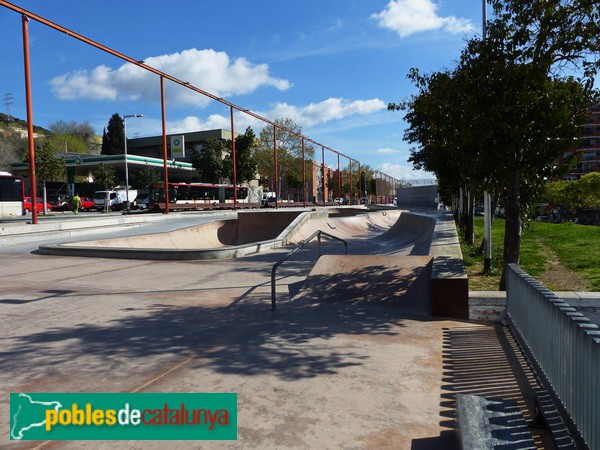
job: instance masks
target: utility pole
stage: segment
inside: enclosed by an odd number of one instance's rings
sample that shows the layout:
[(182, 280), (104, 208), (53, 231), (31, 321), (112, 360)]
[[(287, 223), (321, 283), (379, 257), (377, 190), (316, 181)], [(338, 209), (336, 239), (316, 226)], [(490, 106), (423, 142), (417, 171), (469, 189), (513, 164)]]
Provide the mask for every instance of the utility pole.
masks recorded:
[[(487, 190), (484, 194), (484, 272), (488, 272), (491, 270), (492, 258), (491, 232), (492, 222), (492, 217), (493, 211), (491, 211), (491, 197)], [(486, 30), (487, 14), (487, 0), (482, 0), (482, 36), (485, 41), (486, 38), (487, 30)]]
[(12, 93), (9, 92), (4, 94), (4, 104), (6, 108), (7, 114), (9, 117), (9, 119), (12, 119), (12, 106), (14, 103), (13, 97)]

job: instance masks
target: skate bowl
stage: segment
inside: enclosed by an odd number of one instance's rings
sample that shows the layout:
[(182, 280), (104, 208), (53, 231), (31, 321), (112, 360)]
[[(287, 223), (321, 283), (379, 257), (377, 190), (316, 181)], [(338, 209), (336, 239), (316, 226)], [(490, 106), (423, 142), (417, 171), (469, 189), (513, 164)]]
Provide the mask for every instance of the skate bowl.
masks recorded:
[(314, 230), (319, 229), (335, 234), (344, 239), (359, 239), (372, 238), (393, 228), (401, 214), (399, 210), (372, 212), (362, 209), (349, 216), (347, 212), (340, 214), (338, 209), (318, 211), (263, 211), (239, 212), (236, 219), (223, 220), (207, 223), (170, 232), (69, 243), (41, 245), (38, 253), (49, 255), (100, 257), (131, 259), (182, 260), (191, 259), (222, 259), (239, 257), (290, 244), (295, 244), (309, 236)]
[[(263, 211), (239, 212), (236, 219), (220, 220), (169, 232), (71, 243), (43, 245), (39, 247), (39, 254), (69, 256), (159, 260), (202, 260), (236, 258), (256, 254), (285, 245), (297, 245), (319, 230), (348, 241), (351, 255), (347, 256), (340, 255), (317, 262), (313, 279), (326, 280), (328, 275), (339, 277), (340, 273), (332, 268), (354, 267), (351, 272), (357, 271), (361, 265), (369, 264), (369, 269), (356, 272), (362, 276), (352, 278), (355, 285), (367, 286), (377, 279), (381, 285), (385, 285), (381, 272), (391, 276), (390, 283), (399, 287), (397, 277), (408, 271), (421, 274), (414, 280), (430, 279), (426, 291), (419, 289), (419, 296), (430, 298), (429, 309), (433, 315), (464, 319), (468, 318), (468, 282), (452, 215), (447, 212), (432, 212), (425, 214), (416, 214), (398, 210), (369, 211), (363, 208), (351, 211), (334, 208), (330, 210), (310, 211)], [(407, 276), (409, 286), (415, 281)], [(381, 290), (382, 295), (389, 296), (388, 291)], [(319, 287), (315, 292), (327, 292)]]

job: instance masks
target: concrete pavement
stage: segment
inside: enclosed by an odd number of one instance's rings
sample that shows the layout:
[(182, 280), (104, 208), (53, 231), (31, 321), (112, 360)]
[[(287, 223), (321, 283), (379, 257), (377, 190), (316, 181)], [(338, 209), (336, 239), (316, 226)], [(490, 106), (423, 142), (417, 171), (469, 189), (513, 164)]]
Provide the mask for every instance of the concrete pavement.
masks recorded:
[[(205, 261), (144, 261), (14, 254), (4, 250), (1, 276), (0, 327), (3, 331), (0, 355), (0, 421), (8, 423), (8, 392), (238, 392), (239, 430), (237, 442), (54, 442), (45, 444), (45, 448), (177, 448), (396, 448), (400, 449), (451, 448), (455, 445), (452, 397), (457, 392), (473, 391), (519, 398), (523, 404), (523, 390), (515, 375), (517, 370), (506, 355), (507, 339), (496, 325), (440, 319), (380, 302), (329, 301), (328, 295), (314, 295), (310, 301), (299, 287), (314, 266), (317, 252), (310, 246), (278, 269), (279, 309), (274, 315), (270, 310), (270, 268), (289, 248), (233, 260)], [(0, 447), (33, 448), (41, 443), (9, 442), (7, 425), (1, 435)], [(465, 367), (481, 374), (479, 379), (465, 377)]]

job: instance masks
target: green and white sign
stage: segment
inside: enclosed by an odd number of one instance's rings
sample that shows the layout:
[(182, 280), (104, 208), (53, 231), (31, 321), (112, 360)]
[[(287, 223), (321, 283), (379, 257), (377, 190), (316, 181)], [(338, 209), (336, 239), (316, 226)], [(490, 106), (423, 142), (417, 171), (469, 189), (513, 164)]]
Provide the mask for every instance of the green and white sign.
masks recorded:
[(237, 440), (237, 394), (233, 393), (10, 393), (10, 440)]
[(171, 159), (181, 158), (185, 158), (185, 144), (183, 135), (176, 136), (171, 136)]

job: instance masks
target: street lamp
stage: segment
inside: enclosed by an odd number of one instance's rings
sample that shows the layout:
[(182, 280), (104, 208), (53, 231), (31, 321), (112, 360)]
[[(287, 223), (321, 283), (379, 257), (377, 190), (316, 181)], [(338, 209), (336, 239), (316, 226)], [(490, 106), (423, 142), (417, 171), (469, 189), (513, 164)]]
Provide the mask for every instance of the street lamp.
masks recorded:
[(126, 125), (126, 118), (140, 118), (144, 116), (140, 114), (133, 114), (127, 115), (127, 114), (123, 116), (124, 134), (124, 144), (125, 166), (125, 179), (126, 201), (126, 212), (128, 213), (130, 212), (129, 189), (129, 183), (128, 162), (127, 142)]

